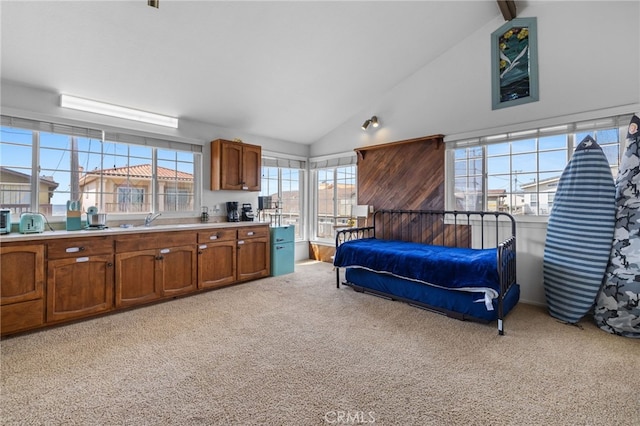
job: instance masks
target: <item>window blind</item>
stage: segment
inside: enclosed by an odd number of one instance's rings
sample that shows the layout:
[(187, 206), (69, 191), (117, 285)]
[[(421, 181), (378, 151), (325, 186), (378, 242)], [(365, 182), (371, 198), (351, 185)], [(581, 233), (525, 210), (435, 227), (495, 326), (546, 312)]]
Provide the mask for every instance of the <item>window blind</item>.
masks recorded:
[(537, 138), (569, 133), (618, 127), (627, 125), (633, 114), (624, 114), (615, 116), (601, 118), (592, 120), (572, 122), (567, 124), (536, 128), (511, 132), (507, 132), (479, 137), (445, 141), (445, 147), (453, 149), (464, 148), (472, 146), (487, 145), (509, 141), (514, 141), (533, 138)]
[(83, 137), (102, 140), (103, 134), (102, 130), (93, 129), (82, 127), (46, 122), (16, 117), (12, 117), (1, 115), (1, 122), (4, 127), (5, 126), (25, 129), (35, 131), (63, 134), (71, 136)]
[(201, 153), (202, 151), (202, 145), (193, 144), (189, 143), (136, 135), (125, 133), (109, 131), (105, 131), (105, 140), (112, 142), (117, 142), (131, 144), (141, 145), (170, 150), (183, 151)]
[(328, 157), (318, 157), (310, 159), (310, 169), (316, 169), (345, 166), (357, 164), (357, 158), (355, 153), (346, 153), (341, 155)]
[(269, 167), (275, 167), (297, 169), (306, 169), (306, 161), (294, 159), (281, 158), (267, 157), (262, 157), (262, 166)]

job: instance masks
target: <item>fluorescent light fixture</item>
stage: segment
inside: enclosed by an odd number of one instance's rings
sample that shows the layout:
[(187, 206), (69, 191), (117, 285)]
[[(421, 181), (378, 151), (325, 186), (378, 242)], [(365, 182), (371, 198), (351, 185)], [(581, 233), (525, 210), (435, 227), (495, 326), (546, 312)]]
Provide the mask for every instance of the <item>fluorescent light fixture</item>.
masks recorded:
[(176, 118), (153, 113), (115, 105), (63, 94), (60, 97), (60, 103), (61, 107), (110, 116), (168, 127), (174, 128), (178, 128), (178, 119)]

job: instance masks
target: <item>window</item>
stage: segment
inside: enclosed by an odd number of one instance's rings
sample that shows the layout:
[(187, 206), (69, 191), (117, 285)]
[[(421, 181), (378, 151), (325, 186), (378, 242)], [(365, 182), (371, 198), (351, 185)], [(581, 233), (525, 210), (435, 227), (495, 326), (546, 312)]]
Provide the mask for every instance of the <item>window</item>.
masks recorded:
[(199, 182), (200, 146), (169, 141), (105, 132), (98, 130), (21, 119), (2, 116), (2, 126), (0, 130), (0, 207), (10, 209), (15, 216), (26, 211), (37, 211), (52, 219), (65, 217), (67, 200), (80, 200), (84, 211), (91, 206), (97, 206), (100, 212), (124, 214), (155, 212), (194, 212)]
[(448, 158), (453, 167), (448, 168), (454, 182), (453, 189), (449, 195), (448, 204), (452, 209), (503, 211), (516, 215), (549, 216), (554, 199), (558, 181), (576, 146), (588, 135), (594, 138), (602, 148), (610, 164), (613, 177), (617, 176), (620, 142), (625, 139), (628, 117), (615, 117), (601, 120), (597, 123), (574, 123), (557, 127), (485, 137), (470, 141), (448, 142)]
[(320, 168), (315, 170), (316, 190), (316, 213), (315, 236), (318, 239), (328, 239), (332, 240), (335, 236), (335, 227), (346, 226), (351, 217), (352, 206), (357, 205), (356, 180), (356, 165), (348, 165), (344, 166), (327, 168)]
[(144, 189), (138, 188), (133, 188), (126, 186), (117, 186), (117, 198), (118, 212), (127, 212), (132, 211), (145, 212), (146, 210), (144, 200)]
[(295, 225), (295, 239), (304, 239), (303, 218), (303, 201), (304, 169), (306, 162), (298, 160), (263, 158), (261, 188), (260, 197), (270, 197), (271, 205), (265, 207), (264, 211), (259, 213), (264, 216), (260, 218), (283, 226)]

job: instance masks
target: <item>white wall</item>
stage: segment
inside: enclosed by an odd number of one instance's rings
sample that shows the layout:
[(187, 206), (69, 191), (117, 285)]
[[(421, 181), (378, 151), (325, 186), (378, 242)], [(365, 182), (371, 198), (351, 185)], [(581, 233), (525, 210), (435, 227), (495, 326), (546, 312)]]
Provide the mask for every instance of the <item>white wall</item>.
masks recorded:
[[(518, 17), (537, 17), (540, 101), (493, 111), (491, 107), (491, 84), (490, 53), (491, 33), (506, 22), (500, 17), (464, 39), (457, 45), (404, 81), (376, 102), (347, 120), (343, 125), (312, 144), (310, 153), (311, 157), (349, 151), (357, 147), (408, 139), (434, 134), (445, 134), (446, 140), (459, 135), (485, 136), (503, 128), (515, 130), (531, 127), (531, 123), (548, 122), (552, 124), (562, 120), (564, 116), (583, 116), (587, 119), (596, 118), (602, 114), (599, 110), (630, 112), (640, 109), (640, 3), (636, 1), (529, 1), (527, 7), (518, 10)], [(375, 113), (380, 119), (382, 127), (364, 132), (359, 128), (363, 121)], [(464, 37), (464, 29), (453, 29), (446, 37)]]
[(266, 151), (304, 158), (308, 158), (309, 146), (245, 133), (232, 129), (219, 127), (204, 123), (181, 119), (178, 129), (174, 129), (144, 124), (66, 109), (59, 107), (59, 93), (29, 87), (2, 80), (1, 114), (60, 123), (65, 123), (107, 130), (111, 128), (125, 129), (135, 134), (181, 141), (203, 146), (203, 184), (202, 205), (212, 208), (217, 205), (222, 207), (219, 215), (225, 215), (224, 205), (225, 201), (237, 201), (241, 203), (252, 203), (256, 209), (258, 193), (254, 192), (232, 191), (209, 191), (210, 173), (210, 141), (217, 138), (232, 139), (239, 138), (248, 143), (259, 145)]
[[(518, 130), (582, 119), (591, 119), (611, 114), (640, 112), (640, 2), (612, 1), (601, 2), (583, 1), (551, 2), (529, 1), (526, 8), (518, 9), (518, 17), (537, 17), (540, 101), (493, 111), (491, 107), (491, 84), (490, 53), (491, 33), (505, 23), (501, 17), (465, 38), (461, 43), (403, 82), (376, 102), (312, 145), (310, 153), (312, 157), (348, 151), (358, 147), (408, 139), (434, 134), (444, 134), (446, 140), (499, 133), (504, 130)], [(522, 302), (546, 305), (542, 273), (542, 262), (547, 222), (519, 222), (517, 231), (518, 273)], [(361, 131), (360, 124), (374, 113), (380, 118), (381, 126), (377, 131)], [(463, 32), (458, 29), (442, 37), (460, 36)]]

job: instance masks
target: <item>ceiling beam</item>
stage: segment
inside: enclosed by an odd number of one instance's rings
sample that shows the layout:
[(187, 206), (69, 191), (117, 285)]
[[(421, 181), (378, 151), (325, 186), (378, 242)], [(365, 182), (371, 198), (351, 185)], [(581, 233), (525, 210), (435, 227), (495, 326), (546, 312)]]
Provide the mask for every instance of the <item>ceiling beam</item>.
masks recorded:
[(506, 21), (510, 21), (516, 17), (516, 5), (514, 0), (497, 0), (498, 6), (503, 16)]

